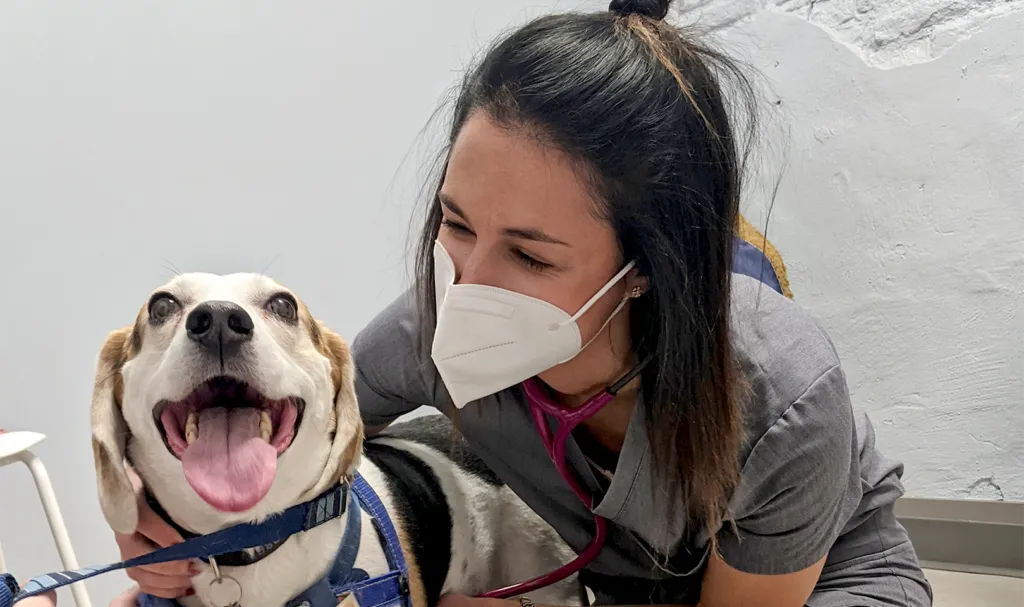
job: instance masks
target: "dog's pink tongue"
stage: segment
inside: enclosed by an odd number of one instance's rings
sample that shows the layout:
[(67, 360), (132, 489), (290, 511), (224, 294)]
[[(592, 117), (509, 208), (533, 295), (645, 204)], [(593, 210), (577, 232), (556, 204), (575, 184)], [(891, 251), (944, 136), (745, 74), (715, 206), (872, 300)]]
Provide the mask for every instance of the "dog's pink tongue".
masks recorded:
[(181, 459), (186, 479), (191, 486), (205, 501), (218, 510), (230, 512), (241, 512), (250, 509), (266, 495), (275, 477), (277, 458), (276, 449), (261, 438), (259, 424), (260, 414), (256, 408), (210, 408), (199, 412), (197, 438), (184, 452)]

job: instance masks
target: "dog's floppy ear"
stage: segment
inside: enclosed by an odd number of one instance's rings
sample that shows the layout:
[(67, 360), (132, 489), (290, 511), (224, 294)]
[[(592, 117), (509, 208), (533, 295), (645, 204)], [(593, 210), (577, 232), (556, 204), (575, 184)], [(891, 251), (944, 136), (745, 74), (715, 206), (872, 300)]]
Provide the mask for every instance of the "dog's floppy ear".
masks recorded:
[(91, 407), (92, 443), (101, 508), (108, 523), (115, 532), (125, 534), (133, 533), (139, 521), (135, 495), (125, 467), (125, 444), (129, 433), (121, 411), (121, 402), (123, 391), (122, 367), (128, 358), (133, 328), (128, 327), (113, 332), (108, 336), (100, 353), (97, 365)]
[(331, 362), (331, 378), (334, 391), (334, 437), (331, 449), (330, 460), (333, 465), (328, 465), (316, 486), (324, 488), (353, 473), (358, 464), (363, 440), (363, 425), (359, 413), (354, 383), (354, 365), (348, 346), (341, 337), (314, 320), (311, 327), (314, 332), (314, 340), (320, 351)]

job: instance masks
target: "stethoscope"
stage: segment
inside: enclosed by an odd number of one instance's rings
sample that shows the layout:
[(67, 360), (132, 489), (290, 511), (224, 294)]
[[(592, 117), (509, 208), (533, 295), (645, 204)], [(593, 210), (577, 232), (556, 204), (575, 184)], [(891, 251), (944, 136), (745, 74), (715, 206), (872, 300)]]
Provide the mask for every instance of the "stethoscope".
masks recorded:
[[(585, 402), (582, 406), (573, 408), (556, 403), (547, 394), (538, 378), (531, 378), (523, 383), (532, 416), (543, 443), (558, 472), (589, 511), (594, 509), (594, 498), (585, 489), (569, 466), (566, 457), (566, 447), (569, 436), (580, 424), (594, 415), (610, 402), (626, 386), (637, 376), (651, 359), (647, 358), (619, 380)], [(486, 598), (507, 598), (527, 593), (556, 583), (578, 572), (597, 557), (606, 542), (608, 519), (594, 513), (594, 536), (588, 546), (573, 561), (539, 577), (485, 593), (479, 596)], [(547, 415), (555, 418), (558, 424), (554, 434), (548, 424)]]

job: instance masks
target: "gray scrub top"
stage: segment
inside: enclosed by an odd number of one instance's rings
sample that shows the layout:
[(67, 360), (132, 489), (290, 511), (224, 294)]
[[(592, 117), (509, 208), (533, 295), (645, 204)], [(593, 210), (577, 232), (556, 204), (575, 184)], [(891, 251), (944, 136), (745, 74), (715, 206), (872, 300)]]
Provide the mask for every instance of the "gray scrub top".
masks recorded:
[[(802, 570), (829, 554), (823, 580), (849, 562), (860, 565), (876, 556), (880, 562), (901, 551), (907, 575), (917, 579), (919, 570), (905, 532), (893, 516), (893, 503), (902, 493), (902, 464), (884, 458), (874, 447), (874, 433), (866, 416), (854, 412), (836, 349), (820, 326), (796, 304), (750, 277), (733, 276), (732, 319), (734, 350), (753, 392), (745, 416), (746, 436), (740, 455), (741, 479), (729, 502), (735, 529), (726, 524), (718, 534), (722, 559), (737, 570), (758, 574), (783, 574)], [(357, 393), (363, 421), (369, 426), (384, 425), (421, 406), (434, 407), (455, 420), (468, 443), (505, 483), (556, 529), (572, 548), (581, 552), (592, 539), (593, 517), (554, 469), (532, 420), (519, 387), (471, 403), (456, 413), (429, 357), (421, 356), (414, 298), (407, 293), (382, 312), (353, 340)], [(594, 512), (611, 520), (607, 542), (597, 559), (581, 573), (581, 578), (604, 603), (696, 603), (708, 552), (708, 536), (702, 529), (686, 528), (683, 516), (665, 518), (655, 501), (649, 446), (644, 430), (642, 407), (637, 407), (613, 472), (604, 479), (571, 436), (567, 450), (570, 465), (597, 498)], [(904, 584), (891, 583), (889, 589), (896, 594)]]

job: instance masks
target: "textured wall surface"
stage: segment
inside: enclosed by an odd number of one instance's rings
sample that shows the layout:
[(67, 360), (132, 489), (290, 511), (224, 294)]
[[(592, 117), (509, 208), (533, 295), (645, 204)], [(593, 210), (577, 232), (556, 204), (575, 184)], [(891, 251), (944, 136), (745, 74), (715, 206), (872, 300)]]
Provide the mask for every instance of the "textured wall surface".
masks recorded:
[[(905, 482), (910, 496), (1024, 500), (1024, 189), (1024, 2), (852, 1), (711, 1), (682, 17), (717, 26), (723, 47), (738, 52), (764, 72), (776, 111), (768, 128), (771, 146), (788, 136), (788, 148), (766, 155), (761, 191), (786, 167), (767, 229), (787, 261), (797, 299), (821, 320), (835, 340), (846, 366), (856, 405), (869, 411), (885, 453), (906, 462)], [(763, 225), (763, 196), (755, 195), (747, 211)]]
[(680, 3), (688, 10), (696, 9), (714, 18), (716, 23), (729, 27), (752, 21), (765, 11), (800, 18), (818, 27), (871, 66), (885, 69), (927, 62), (940, 56), (959, 42), (982, 30), (990, 20), (1020, 11), (1024, 6), (1023, 0), (962, 0), (954, 2), (943, 0), (702, 0), (695, 3)]

